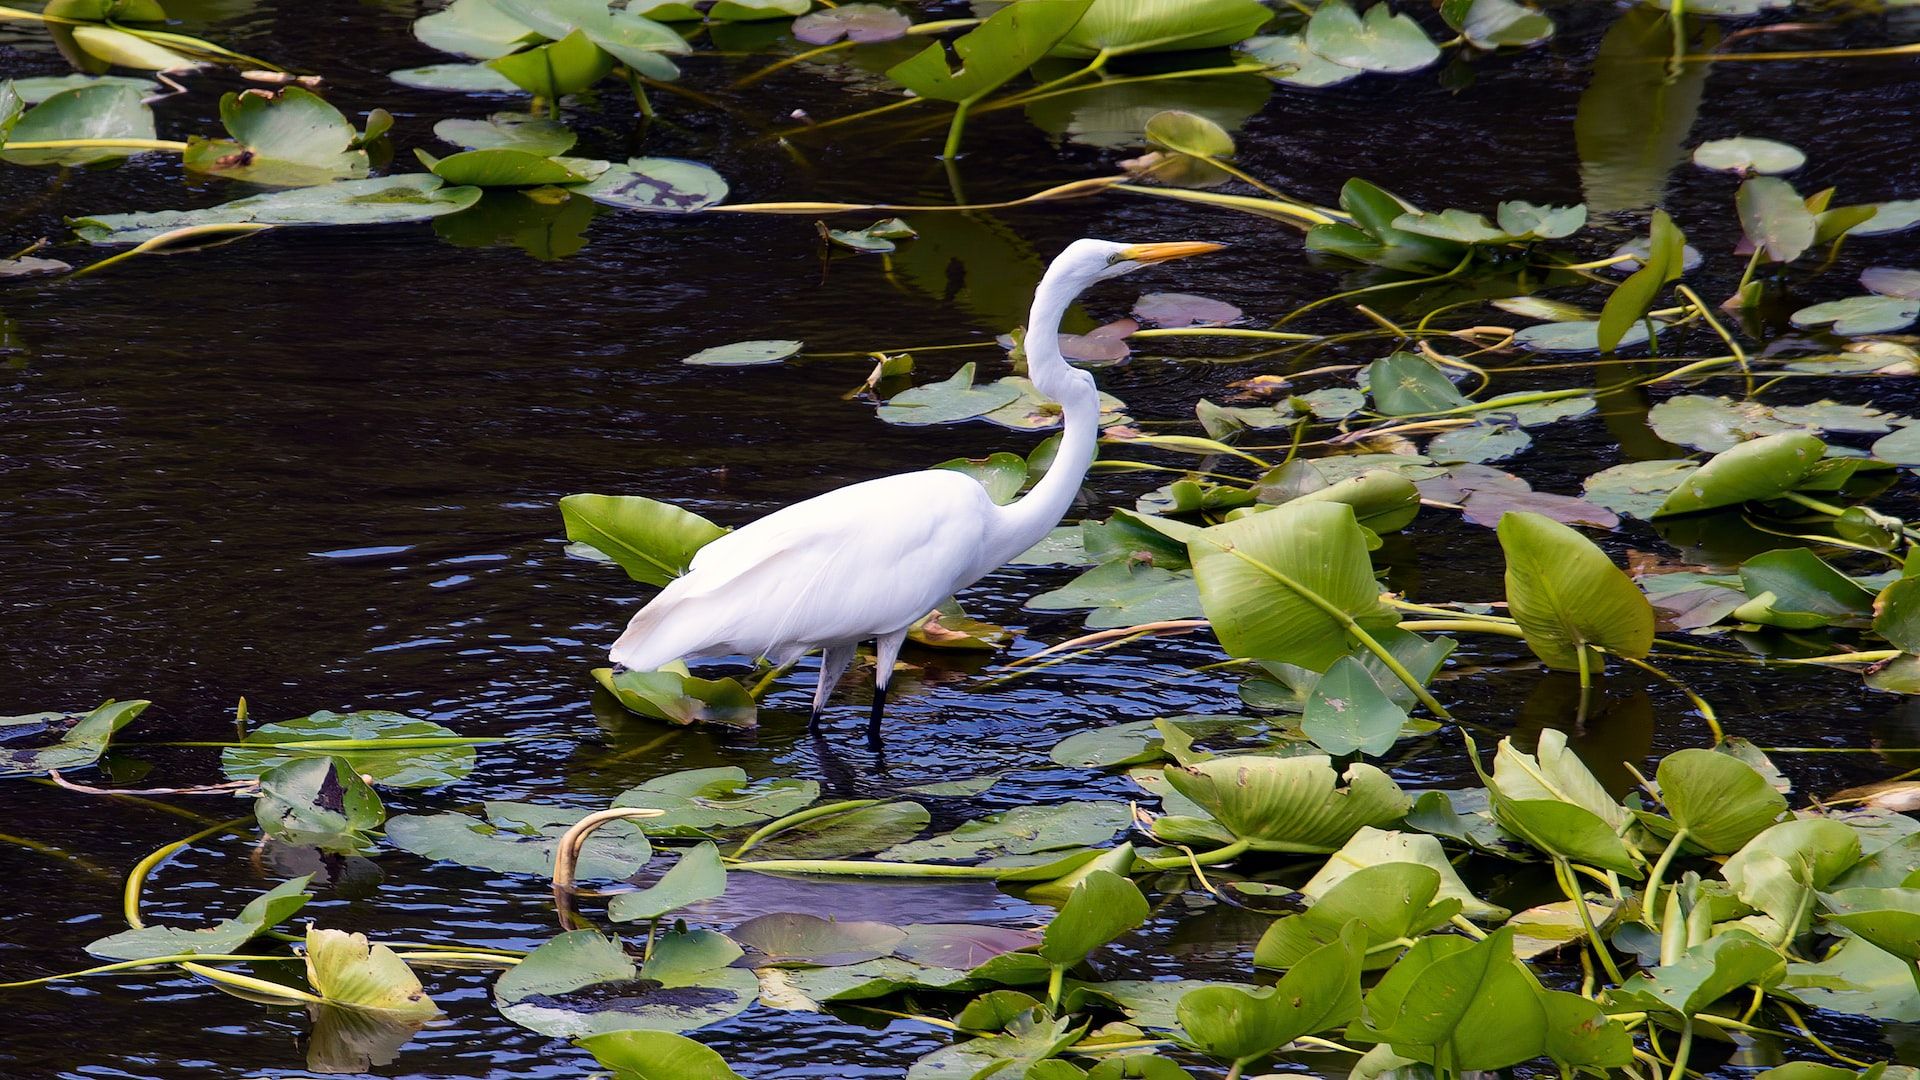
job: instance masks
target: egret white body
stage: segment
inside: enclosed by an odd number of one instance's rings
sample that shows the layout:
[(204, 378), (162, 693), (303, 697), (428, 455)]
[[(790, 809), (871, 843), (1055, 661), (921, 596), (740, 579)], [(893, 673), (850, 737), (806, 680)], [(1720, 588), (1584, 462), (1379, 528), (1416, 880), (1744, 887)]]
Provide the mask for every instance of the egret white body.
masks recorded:
[(687, 574), (675, 580), (634, 616), (609, 653), (615, 663), (634, 670), (653, 670), (673, 660), (726, 655), (764, 656), (778, 665), (792, 662), (815, 648), (824, 651), (812, 711), (816, 722), (861, 641), (876, 641), (876, 689), (872, 720), (876, 731), (894, 661), (909, 631), (943, 601), (1034, 545), (1063, 518), (1095, 456), (1100, 405), (1092, 376), (1069, 365), (1058, 350), (1059, 323), (1074, 298), (1089, 285), (1153, 263), (1219, 249), (1208, 243), (1122, 244), (1082, 238), (1053, 261), (1035, 292), (1025, 339), (1029, 377), (1038, 391), (1059, 404), (1063, 417), (1063, 436), (1051, 467), (1028, 493), (1008, 506), (995, 505), (980, 482), (952, 470), (926, 470), (853, 484), (787, 507), (708, 543), (696, 553)]

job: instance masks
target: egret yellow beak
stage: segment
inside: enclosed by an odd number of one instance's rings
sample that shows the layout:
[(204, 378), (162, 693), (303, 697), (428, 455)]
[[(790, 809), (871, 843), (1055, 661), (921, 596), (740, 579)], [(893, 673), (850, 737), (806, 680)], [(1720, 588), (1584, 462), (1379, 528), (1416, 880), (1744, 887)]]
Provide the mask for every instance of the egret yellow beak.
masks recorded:
[(1226, 244), (1207, 242), (1163, 242), (1132, 245), (1121, 250), (1121, 256), (1128, 260), (1144, 264), (1150, 264), (1214, 252), (1225, 248)]

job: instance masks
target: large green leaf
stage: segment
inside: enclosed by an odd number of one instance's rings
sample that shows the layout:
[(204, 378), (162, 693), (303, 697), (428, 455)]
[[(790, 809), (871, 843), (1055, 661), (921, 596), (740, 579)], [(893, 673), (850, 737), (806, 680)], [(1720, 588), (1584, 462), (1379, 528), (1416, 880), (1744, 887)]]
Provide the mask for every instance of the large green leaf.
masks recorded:
[[(10, 131), (0, 130), (6, 143), (72, 140), (155, 140), (154, 113), (144, 102), (142, 92), (122, 84), (103, 83), (80, 87), (54, 94), (22, 114), (12, 123)], [(0, 159), (16, 165), (85, 165), (131, 156), (140, 150), (120, 147), (79, 147), (36, 150), (0, 150)]]
[(1248, 37), (1271, 17), (1272, 12), (1257, 0), (1096, 0), (1051, 51), (1054, 56), (1083, 57), (1191, 50), (1232, 45)]
[(1767, 436), (1737, 445), (1718, 454), (1676, 486), (1654, 513), (1655, 518), (1719, 508), (1781, 497), (1801, 483), (1825, 454), (1826, 446), (1821, 440), (1803, 433), (1788, 432)]
[(615, 671), (611, 668), (593, 668), (590, 676), (631, 712), (678, 725), (706, 724), (751, 729), (757, 722), (757, 703), (747, 688), (731, 677), (709, 680), (690, 675), (682, 662), (675, 662), (655, 672)]
[(947, 833), (890, 847), (880, 852), (877, 858), (896, 861), (948, 860), (1027, 855), (1106, 843), (1130, 821), (1126, 804), (1112, 801), (1074, 801), (1053, 805), (1020, 806), (965, 823)]
[(1643, 593), (1597, 546), (1573, 529), (1540, 514), (1516, 510), (1503, 515), (1496, 530), (1507, 562), (1505, 579), (1509, 609), (1526, 636), (1527, 645), (1547, 666), (1559, 670), (1583, 670), (1587, 663), (1596, 668), (1605, 662), (1590, 653), (1583, 664), (1582, 652), (1596, 645), (1626, 657), (1643, 658), (1651, 649), (1655, 628), (1654, 611)]
[(522, 89), (541, 98), (552, 100), (590, 88), (610, 74), (615, 64), (615, 58), (599, 46), (584, 32), (575, 29), (556, 40), (527, 50), (487, 61), (486, 66), (500, 73)]
[(290, 86), (271, 96), (254, 90), (244, 94), (228, 93), (221, 98), (220, 113), (231, 139), (191, 139), (182, 161), (189, 170), (274, 186), (307, 186), (366, 176), (369, 165), (368, 152), (355, 146), (360, 133), (336, 108), (317, 95), (298, 86)]
[(752, 825), (794, 812), (817, 799), (820, 785), (813, 781), (789, 779), (749, 780), (745, 771), (737, 767), (716, 767), (681, 771), (644, 782), (614, 798), (613, 806), (654, 808), (666, 811), (664, 815), (646, 820), (645, 829), (649, 835), (703, 837), (708, 831)]
[(1368, 369), (1368, 385), (1379, 412), (1393, 416), (1431, 413), (1453, 409), (1470, 403), (1440, 368), (1423, 357), (1409, 352), (1397, 352), (1373, 362)]
[[(81, 717), (51, 711), (0, 718), (0, 752), (0, 777), (32, 775), (55, 770), (77, 769), (93, 763), (104, 753), (113, 735), (141, 714), (151, 704), (148, 700), (109, 701)], [(55, 732), (55, 741), (49, 744), (29, 747), (8, 745), (14, 739), (42, 735)]]
[(1675, 823), (1686, 830), (1691, 841), (1713, 854), (1732, 854), (1775, 822), (1786, 810), (1785, 799), (1766, 778), (1747, 763), (1727, 753), (1698, 748), (1685, 748), (1662, 759), (1656, 773), (1662, 799)]
[(652, 885), (640, 890), (616, 895), (609, 904), (608, 916), (615, 921), (634, 921), (658, 918), (679, 908), (724, 895), (728, 876), (716, 846), (710, 842), (703, 842), (684, 851), (675, 864)]
[(1301, 957), (1275, 987), (1250, 993), (1237, 987), (1220, 986), (1197, 989), (1182, 997), (1177, 1008), (1178, 1020), (1196, 1047), (1213, 1056), (1233, 1061), (1237, 1069), (1300, 1037), (1343, 1025), (1359, 1016), (1361, 1006), (1360, 977), (1366, 930), (1356, 921), (1345, 924), (1332, 940)]
[(439, 724), (384, 710), (337, 713), (323, 710), (305, 717), (265, 724), (247, 733), (239, 744), (221, 750), (221, 769), (229, 779), (252, 779), (286, 762), (310, 757), (337, 757), (350, 763), (355, 772), (379, 787), (430, 787), (458, 781), (473, 771), (477, 753), (472, 745), (459, 744), (457, 733)]
[(922, 97), (955, 103), (980, 98), (1025, 70), (1059, 43), (1087, 12), (1096, 0), (1021, 0), (1000, 9), (979, 26), (952, 43), (961, 65), (958, 69), (950, 68), (945, 44), (936, 41), (912, 57), (888, 69), (887, 76)]
[[(1402, 832), (1363, 827), (1340, 850), (1330, 855), (1326, 862), (1299, 890), (1302, 895), (1317, 900), (1338, 884), (1366, 867), (1382, 864), (1411, 863), (1428, 867), (1439, 875), (1438, 900), (1459, 900), (1462, 913), (1476, 920), (1502, 920), (1509, 914), (1508, 909), (1483, 901), (1470, 891), (1436, 836), (1412, 832)], [(1437, 799), (1451, 808), (1446, 796), (1439, 792), (1428, 792), (1421, 800)], [(1421, 812), (1416, 808), (1408, 821)]]
[(1439, 59), (1440, 51), (1417, 22), (1407, 15), (1394, 13), (1388, 3), (1378, 3), (1367, 9), (1364, 18), (1344, 0), (1327, 0), (1316, 9), (1307, 24), (1304, 36), (1306, 45), (1317, 55), (1338, 64), (1367, 71), (1401, 73), (1423, 69)]
[(1233, 656), (1276, 660), (1323, 672), (1353, 647), (1347, 629), (1349, 619), (1368, 630), (1394, 626), (1398, 617), (1380, 601), (1380, 588), (1373, 576), (1365, 538), (1351, 507), (1343, 503), (1299, 502), (1211, 527), (1193, 536), (1188, 545), (1203, 608), (1223, 646)]
[(1367, 1037), (1390, 1044), (1396, 1054), (1421, 1060), (1443, 1060), (1459, 1070), (1502, 1069), (1545, 1053), (1546, 1007), (1537, 984), (1513, 955), (1513, 929), (1502, 928), (1478, 943), (1457, 937), (1424, 937), (1415, 944), (1366, 996), (1361, 1025)]
[(1724, 997), (1750, 985), (1770, 986), (1780, 981), (1787, 965), (1781, 953), (1744, 930), (1733, 928), (1691, 948), (1675, 962), (1632, 976), (1609, 996), (1609, 1003), (1668, 1012), (1689, 1018)]
[(610, 557), (635, 580), (660, 587), (686, 572), (699, 548), (729, 531), (677, 506), (644, 497), (578, 494), (564, 497), (559, 502), (568, 540), (589, 545)]
[(1444, 925), (1462, 910), (1459, 899), (1437, 899), (1442, 879), (1437, 870), (1417, 863), (1387, 862), (1358, 869), (1318, 896), (1307, 911), (1280, 919), (1267, 929), (1254, 948), (1254, 964), (1264, 967), (1290, 969), (1316, 949), (1339, 938), (1343, 927), (1357, 924), (1365, 930), (1363, 968), (1387, 967), (1394, 959), (1391, 942), (1414, 938)]
[(310, 927), (306, 936), (306, 975), (315, 992), (337, 1007), (400, 1019), (431, 1017), (439, 1011), (407, 964), (385, 945), (369, 943), (365, 935)]
[(443, 51), (482, 60), (496, 58), (512, 52), (536, 38), (535, 32), (494, 5), (491, 0), (454, 0), (447, 7), (415, 20), (412, 26), (414, 36), (428, 46)]
[[(1920, 962), (1920, 886), (1910, 877), (1904, 887), (1880, 888), (1850, 888), (1820, 895), (1826, 920), (1869, 942), (1878, 948), (1900, 957), (1910, 965)], [(1914, 969), (1915, 988), (1920, 988), (1920, 969)]]
[(568, 185), (585, 183), (590, 177), (575, 166), (589, 163), (543, 156), (513, 148), (491, 148), (465, 151), (438, 158), (416, 147), (415, 155), (429, 171), (450, 183), (483, 187), (533, 187), (547, 185)]
[(1047, 926), (1038, 949), (1039, 955), (1054, 967), (1064, 969), (1079, 964), (1093, 951), (1145, 922), (1151, 912), (1145, 897), (1129, 879), (1105, 870), (1096, 870), (1075, 886), (1061, 910)]
[(687, 1037), (667, 1031), (619, 1030), (588, 1036), (579, 1040), (578, 1044), (589, 1051), (600, 1065), (612, 1071), (613, 1080), (742, 1080), (717, 1052)]
[(1816, 219), (1801, 197), (1787, 181), (1768, 176), (1755, 176), (1743, 182), (1736, 196), (1736, 203), (1742, 227), (1750, 244), (1773, 262), (1789, 262), (1803, 254), (1815, 241)]
[(1337, 660), (1316, 683), (1304, 708), (1301, 729), (1314, 743), (1334, 757), (1358, 753), (1374, 756), (1384, 754), (1397, 742), (1408, 719), (1407, 711), (1387, 694), (1366, 665), (1356, 654)]
[(581, 1037), (608, 1031), (635, 1030), (682, 1031), (725, 1020), (746, 1010), (757, 996), (758, 984), (751, 971), (733, 965), (743, 951), (723, 935), (703, 930), (669, 933), (658, 939), (645, 964), (637, 969), (617, 942), (589, 929), (563, 934), (546, 942), (498, 980), (495, 987), (495, 1001), (506, 1018), (540, 1033), (558, 1037)]
[(1402, 819), (1412, 802), (1392, 779), (1371, 764), (1355, 763), (1345, 771), (1346, 789), (1336, 787), (1341, 778), (1326, 755), (1306, 755), (1284, 758), (1261, 755), (1246, 755), (1211, 759), (1165, 770), (1166, 779), (1179, 793), (1194, 802), (1236, 838), (1256, 850), (1302, 853), (1330, 853), (1339, 849), (1362, 827), (1386, 827)]
[(386, 817), (380, 800), (347, 759), (332, 757), (301, 757), (262, 772), (254, 812), (264, 832), (272, 838), (329, 851), (355, 851), (368, 845), (368, 834), (379, 827)]

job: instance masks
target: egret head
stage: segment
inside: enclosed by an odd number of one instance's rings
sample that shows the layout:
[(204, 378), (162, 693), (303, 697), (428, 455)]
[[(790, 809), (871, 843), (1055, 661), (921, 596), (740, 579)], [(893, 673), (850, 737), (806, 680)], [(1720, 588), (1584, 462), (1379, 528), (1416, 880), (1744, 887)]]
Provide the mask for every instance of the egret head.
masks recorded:
[(1081, 239), (1068, 246), (1055, 261), (1051, 270), (1059, 272), (1082, 288), (1093, 283), (1121, 276), (1146, 266), (1220, 250), (1227, 245), (1210, 242), (1168, 242), (1129, 244), (1093, 239)]

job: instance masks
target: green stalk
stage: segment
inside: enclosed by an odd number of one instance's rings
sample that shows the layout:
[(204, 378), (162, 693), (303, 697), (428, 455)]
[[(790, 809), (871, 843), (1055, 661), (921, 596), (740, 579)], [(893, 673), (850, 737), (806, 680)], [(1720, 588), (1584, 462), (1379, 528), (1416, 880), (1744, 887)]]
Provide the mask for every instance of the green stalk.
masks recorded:
[(1062, 965), (1050, 965), (1047, 995), (1047, 1004), (1049, 1013), (1055, 1015), (1058, 1011), (1063, 990), (1063, 984), (1066, 968)]
[(276, 983), (204, 966), (196, 963), (182, 962), (180, 968), (200, 977), (253, 993), (278, 999), (294, 1004), (329, 1004), (325, 998)]
[(273, 956), (242, 954), (177, 954), (166, 956), (117, 962), (79, 970), (13, 982), (0, 983), (0, 989), (23, 988), (88, 976), (134, 970), (151, 967), (167, 967), (186, 962), (216, 963), (237, 962), (278, 962), (297, 961), (302, 958), (291, 956)]
[[(1653, 908), (1659, 901), (1659, 892), (1665, 875), (1680, 847), (1689, 834), (1685, 828), (1680, 828), (1675, 833), (1652, 868), (1646, 885), (1644, 889), (1643, 920), (1652, 916)], [(1656, 921), (1647, 923), (1652, 929), (1661, 930), (1661, 924)]]
[(745, 838), (733, 852), (732, 857), (736, 859), (765, 839), (811, 820), (880, 804), (886, 800), (879, 799), (862, 799), (831, 803), (804, 809), (769, 822)]
[(1005, 875), (1016, 872), (1019, 868), (852, 860), (755, 860), (734, 862), (729, 869), (771, 873), (789, 873), (806, 875), (977, 880), (996, 880)]
[[(1682, 1080), (1686, 1072), (1685, 1067), (1691, 1052), (1694, 1031), (1693, 1024), (1693, 1017), (1689, 1015), (1683, 1019), (1682, 1036), (1675, 1057), (1672, 1069), (1669, 1071), (1667, 1080)], [(1681, 0), (1675, 0), (1676, 8)]]
[(140, 910), (144, 882), (154, 869), (177, 852), (200, 840), (232, 830), (255, 820), (249, 815), (221, 823), (155, 850), (135, 865), (129, 873), (123, 892), (123, 914), (132, 929), (142, 929), (145, 925)]
[(46, 150), (76, 148), (108, 148), (165, 151), (184, 153), (188, 145), (184, 142), (154, 139), (120, 138), (108, 138), (82, 139), (27, 140), (5, 142), (3, 148), (8, 151)]
[(1158, 870), (1172, 870), (1196, 865), (1212, 865), (1231, 861), (1246, 853), (1251, 847), (1251, 842), (1244, 840), (1238, 840), (1226, 846), (1209, 852), (1192, 855), (1168, 856), (1159, 858), (1145, 857), (1136, 857), (1135, 866)]
[(1566, 859), (1555, 857), (1554, 864), (1556, 879), (1573, 904), (1592, 948), (1616, 986), (1624, 981), (1621, 973), (1611, 954), (1610, 949), (1599, 935), (1588, 910), (1584, 895)]

